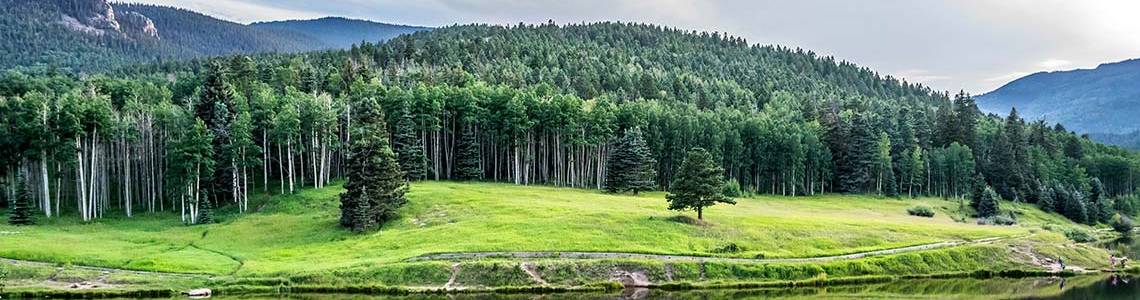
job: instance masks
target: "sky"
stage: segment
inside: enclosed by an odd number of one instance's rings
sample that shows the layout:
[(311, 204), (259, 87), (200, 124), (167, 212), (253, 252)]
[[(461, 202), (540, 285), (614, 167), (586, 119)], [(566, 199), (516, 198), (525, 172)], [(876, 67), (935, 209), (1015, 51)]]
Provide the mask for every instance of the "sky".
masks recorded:
[(555, 22), (560, 24), (603, 21), (645, 22), (693, 30), (722, 32), (746, 38), (752, 44), (772, 44), (802, 48), (868, 67), (880, 73), (922, 83), (938, 90), (954, 91), (963, 90), (975, 94), (988, 92), (1010, 81), (1035, 72), (1095, 67), (1099, 64), (1140, 57), (1140, 1), (1132, 0), (858, 0), (532, 0), (173, 0), (131, 0), (137, 2), (182, 7), (240, 23), (260, 21), (340, 16), (389, 23), (430, 26), (475, 23), (504, 24)]

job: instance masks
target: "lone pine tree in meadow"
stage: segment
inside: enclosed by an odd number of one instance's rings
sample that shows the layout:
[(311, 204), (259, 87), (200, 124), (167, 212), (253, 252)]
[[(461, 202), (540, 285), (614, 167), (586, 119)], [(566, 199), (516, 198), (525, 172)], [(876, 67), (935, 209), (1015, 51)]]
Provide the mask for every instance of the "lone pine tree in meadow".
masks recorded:
[(655, 167), (656, 163), (643, 137), (641, 130), (636, 128), (626, 130), (622, 139), (608, 158), (608, 168), (606, 174), (605, 188), (607, 192), (616, 193), (630, 191), (637, 195), (641, 191), (654, 189), (655, 185), (656, 171)]
[(998, 202), (1000, 197), (992, 188), (987, 186), (983, 190), (979, 195), (975, 196), (977, 205), (976, 208), (978, 217), (990, 217), (998, 215), (1000, 211)]
[(698, 215), (698, 220), (703, 220), (703, 209), (719, 203), (736, 204), (732, 198), (725, 196), (722, 192), (725, 182), (723, 178), (723, 169), (717, 165), (710, 154), (702, 148), (696, 148), (689, 151), (681, 165), (676, 180), (672, 183), (670, 192), (666, 197), (670, 210), (695, 210)]
[(346, 174), (345, 192), (340, 195), (341, 205), (341, 225), (354, 231), (361, 232), (377, 228), (395, 216), (395, 211), (407, 202), (405, 195), (408, 188), (404, 173), (397, 163), (397, 156), (390, 148), (382, 110), (374, 99), (367, 98), (360, 101), (354, 109), (352, 134), (353, 139), (348, 147), (345, 170)]

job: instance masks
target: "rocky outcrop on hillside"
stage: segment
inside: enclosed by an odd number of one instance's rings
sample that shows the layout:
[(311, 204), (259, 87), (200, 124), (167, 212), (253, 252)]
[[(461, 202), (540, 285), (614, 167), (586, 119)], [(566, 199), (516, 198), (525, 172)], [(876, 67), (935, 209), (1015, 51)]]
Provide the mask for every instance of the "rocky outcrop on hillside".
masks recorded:
[(151, 19), (139, 13), (129, 12), (117, 15), (111, 4), (105, 0), (51, 0), (60, 10), (62, 24), (75, 31), (93, 35), (101, 36), (109, 34), (118, 34), (133, 38), (159, 38), (159, 30)]
[(149, 18), (137, 12), (124, 12), (118, 19), (123, 28), (122, 29), (124, 33), (133, 36), (140, 36), (150, 38), (159, 38), (159, 32), (153, 21)]

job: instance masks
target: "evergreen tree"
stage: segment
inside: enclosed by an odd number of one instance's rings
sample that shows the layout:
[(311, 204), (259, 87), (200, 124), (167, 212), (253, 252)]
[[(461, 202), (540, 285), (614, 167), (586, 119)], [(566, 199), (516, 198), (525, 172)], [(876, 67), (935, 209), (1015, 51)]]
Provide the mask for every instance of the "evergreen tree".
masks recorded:
[(837, 163), (839, 179), (840, 190), (847, 193), (856, 193), (868, 191), (869, 184), (873, 179), (871, 171), (875, 169), (876, 140), (878, 136), (874, 133), (873, 126), (870, 116), (863, 114), (854, 114), (850, 116), (852, 120), (850, 129), (842, 139), (846, 141), (843, 155)]
[(606, 172), (606, 179), (605, 188), (607, 192), (616, 193), (631, 190), (635, 195), (641, 191), (654, 189), (656, 176), (655, 161), (643, 137), (640, 129), (634, 128), (626, 130), (622, 139), (608, 158), (608, 168)]
[(1078, 188), (1064, 190), (1068, 194), (1065, 198), (1062, 212), (1067, 218), (1075, 222), (1082, 223), (1089, 223), (1088, 206), (1087, 208), (1085, 196)]
[(1018, 115), (1015, 107), (1010, 113), (1003, 127), (1003, 132), (998, 135), (991, 149), (993, 158), (992, 169), (989, 174), (995, 185), (996, 191), (1004, 198), (1017, 201), (1022, 200), (1028, 192), (1028, 182), (1027, 178), (1028, 172), (1028, 153), (1023, 121)]
[(724, 184), (723, 171), (715, 162), (710, 154), (702, 148), (696, 148), (688, 152), (678, 171), (677, 178), (671, 185), (670, 192), (666, 197), (670, 210), (695, 210), (698, 215), (698, 220), (703, 220), (703, 209), (719, 203), (736, 204), (734, 199), (724, 196), (722, 192)]
[(472, 125), (463, 126), (463, 128), (457, 146), (456, 161), (456, 178), (460, 180), (478, 180), (482, 178), (484, 172), (482, 168), (480, 159), (481, 155), (477, 137)]
[(990, 187), (986, 187), (981, 193), (976, 202), (978, 203), (976, 209), (978, 217), (991, 217), (1000, 214), (999, 203), (1000, 196)]
[(977, 138), (976, 127), (978, 116), (981, 114), (977, 107), (974, 99), (963, 91), (956, 95), (953, 103), (954, 107), (953, 119), (951, 132), (947, 133), (951, 136), (951, 142), (957, 142), (972, 149), (977, 149)]
[(12, 199), (12, 206), (9, 213), (8, 222), (11, 225), (15, 225), (19, 226), (26, 225), (34, 225), (35, 221), (33, 215), (33, 209), (32, 197), (22, 177), (23, 176), (16, 176), (14, 182), (9, 183), (15, 185), (16, 191), (15, 199)]
[(424, 152), (423, 144), (419, 136), (416, 132), (416, 125), (413, 115), (408, 107), (410, 104), (404, 103), (401, 113), (395, 127), (395, 133), (392, 148), (397, 153), (399, 160), (399, 165), (405, 174), (407, 179), (413, 181), (425, 179), (427, 175), (428, 162)]
[(390, 149), (383, 111), (374, 98), (364, 98), (354, 106), (352, 135), (353, 139), (349, 146), (346, 161), (346, 175), (345, 192), (340, 195), (341, 205), (341, 225), (354, 231), (361, 232), (376, 228), (395, 216), (395, 211), (406, 203), (405, 194), (408, 188), (405, 177), (396, 160), (396, 154)]
[(1099, 222), (1108, 223), (1111, 219), (1113, 213), (1111, 204), (1109, 205), (1110, 200), (1106, 198), (1104, 185), (1102, 183), (1099, 178), (1094, 177), (1089, 181), (1090, 187), (1090, 192), (1088, 196), (1089, 216), (1091, 222)]
[(974, 176), (971, 182), (970, 203), (971, 207), (976, 210), (980, 210), (981, 203), (980, 202), (986, 191), (990, 187), (985, 180), (981, 173), (974, 173)]
[(1056, 210), (1055, 197), (1055, 193), (1050, 185), (1046, 184), (1041, 184), (1039, 188), (1037, 204), (1039, 208), (1043, 211), (1048, 212), (1052, 212)]
[(223, 199), (233, 200), (233, 188), (234, 168), (232, 163), (234, 159), (230, 129), (234, 119), (235, 97), (232, 87), (225, 82), (228, 72), (223, 64), (218, 61), (211, 61), (208, 66), (198, 100), (195, 106), (195, 116), (203, 122), (213, 137), (212, 143), (215, 166), (212, 174), (208, 174), (207, 187), (208, 201), (214, 201), (221, 204)]

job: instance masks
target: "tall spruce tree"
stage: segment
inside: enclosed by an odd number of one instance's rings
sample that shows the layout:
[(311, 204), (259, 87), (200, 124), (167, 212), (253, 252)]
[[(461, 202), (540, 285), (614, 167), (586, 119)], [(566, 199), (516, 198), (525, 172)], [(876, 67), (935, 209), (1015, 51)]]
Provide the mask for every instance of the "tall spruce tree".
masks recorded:
[(413, 181), (425, 179), (427, 176), (428, 163), (420, 136), (416, 132), (416, 124), (414, 120), (414, 116), (408, 106), (411, 104), (405, 103), (400, 111), (400, 115), (394, 128), (395, 131), (393, 145), (393, 150), (397, 153), (399, 160), (399, 165), (404, 172), (407, 179)]
[(640, 191), (651, 190), (655, 188), (656, 168), (656, 162), (645, 141), (640, 128), (633, 128), (627, 130), (613, 152), (609, 155), (605, 187), (606, 191), (613, 193), (618, 193), (626, 191), (630, 191), (637, 195)]
[(220, 61), (213, 61), (208, 66), (198, 100), (195, 106), (195, 116), (202, 121), (213, 136), (212, 144), (215, 166), (212, 174), (207, 174), (208, 178), (207, 201), (214, 201), (221, 204), (223, 200), (233, 200), (234, 161), (230, 129), (234, 119), (235, 97), (232, 87), (225, 81), (228, 76), (226, 68)]
[(481, 155), (479, 145), (473, 125), (467, 125), (462, 128), (461, 134), (457, 143), (456, 164), (456, 178), (462, 180), (478, 180), (482, 178), (483, 172), (480, 159)]
[(977, 204), (976, 209), (978, 217), (990, 217), (998, 215), (1000, 213), (999, 202), (1000, 196), (991, 188), (987, 186), (976, 199)]
[(396, 160), (396, 155), (390, 148), (382, 107), (372, 98), (364, 98), (354, 106), (352, 134), (353, 138), (347, 150), (345, 192), (340, 195), (341, 205), (341, 225), (354, 231), (361, 232), (377, 228), (395, 216), (396, 210), (407, 202), (405, 195), (408, 188), (405, 177)]
[(16, 189), (16, 194), (14, 199), (12, 199), (12, 206), (9, 213), (8, 222), (11, 225), (23, 226), (24, 225), (34, 225), (35, 221), (33, 216), (32, 197), (22, 177), (23, 176), (16, 176), (16, 179), (10, 184), (14, 184)]
[(698, 215), (698, 220), (703, 220), (703, 210), (718, 203), (735, 204), (735, 200), (726, 196), (722, 193), (725, 182), (723, 178), (723, 171), (704, 148), (694, 148), (688, 152), (679, 169), (676, 179), (671, 185), (670, 192), (666, 197), (670, 210), (695, 210)]
[[(968, 94), (963, 91), (956, 95), (953, 103), (954, 107), (953, 120), (949, 134), (951, 135), (950, 142), (956, 142), (974, 149), (978, 149), (977, 144), (977, 135), (976, 130), (977, 122), (980, 112), (973, 98)], [(980, 153), (975, 153), (975, 155), (980, 155)]]
[(1038, 195), (1037, 205), (1042, 211), (1049, 212), (1053, 212), (1056, 210), (1056, 206), (1054, 197), (1055, 193), (1053, 190), (1052, 185), (1048, 184), (1041, 184), (1039, 188)]
[(845, 152), (837, 163), (840, 191), (848, 193), (857, 193), (869, 191), (870, 184), (873, 180), (872, 172), (875, 168), (876, 147), (878, 135), (874, 133), (871, 117), (865, 113), (857, 113), (851, 115), (850, 131), (845, 132), (844, 140), (846, 141)]

